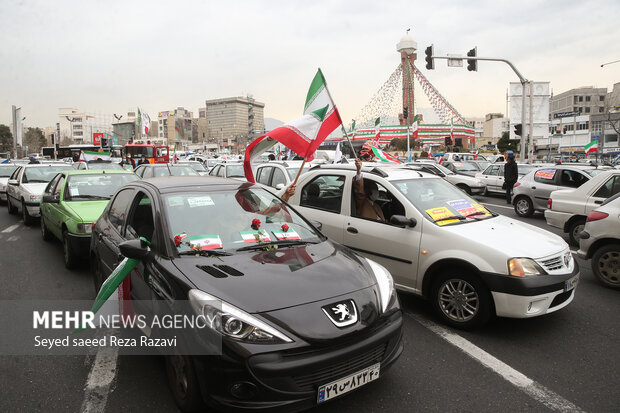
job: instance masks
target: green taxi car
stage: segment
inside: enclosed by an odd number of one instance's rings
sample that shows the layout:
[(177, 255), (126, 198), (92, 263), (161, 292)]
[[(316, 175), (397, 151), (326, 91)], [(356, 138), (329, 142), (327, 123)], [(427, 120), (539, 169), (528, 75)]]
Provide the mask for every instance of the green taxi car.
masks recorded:
[(97, 220), (104, 210), (110, 199), (117, 189), (126, 183), (140, 179), (133, 172), (121, 170), (100, 171), (96, 170), (67, 170), (59, 173), (51, 180), (44, 191), (41, 203), (41, 231), (44, 241), (51, 241), (54, 237), (59, 239), (63, 242), (64, 260), (66, 268), (74, 268), (82, 258), (88, 257), (92, 225)]

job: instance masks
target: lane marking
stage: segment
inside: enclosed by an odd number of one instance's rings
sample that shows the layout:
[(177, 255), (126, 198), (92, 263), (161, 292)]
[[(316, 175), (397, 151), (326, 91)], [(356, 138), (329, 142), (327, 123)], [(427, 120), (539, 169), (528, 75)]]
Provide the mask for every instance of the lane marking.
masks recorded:
[(19, 224), (15, 224), (13, 225), (8, 227), (1, 232), (3, 233), (7, 233), (11, 232), (16, 229), (21, 225)]
[(109, 392), (116, 376), (118, 356), (118, 347), (104, 347), (99, 349), (86, 382), (84, 399), (80, 411), (83, 413), (104, 413)]
[(19, 236), (10, 236), (7, 240), (7, 242), (12, 242), (16, 241), (20, 239)]
[(405, 313), (440, 337), (489, 369), (496, 373), (532, 398), (538, 401), (553, 410), (564, 412), (585, 412), (577, 406), (516, 370), (483, 350), (464, 338), (447, 330), (440, 326), (411, 313)]

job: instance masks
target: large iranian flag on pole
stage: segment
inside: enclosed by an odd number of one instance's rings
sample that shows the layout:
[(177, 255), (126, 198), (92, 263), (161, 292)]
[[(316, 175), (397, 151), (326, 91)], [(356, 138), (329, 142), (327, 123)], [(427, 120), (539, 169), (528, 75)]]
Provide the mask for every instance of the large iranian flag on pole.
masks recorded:
[(585, 154), (587, 155), (590, 153), (597, 152), (598, 145), (598, 141), (594, 140), (596, 141), (591, 141), (591, 142), (584, 146), (585, 152), (586, 150)]
[(413, 120), (413, 122), (411, 126), (412, 133), (412, 137), (415, 139), (418, 139), (418, 131), (419, 129), (418, 116), (416, 115)]
[(279, 142), (308, 161), (312, 159), (317, 148), (333, 130), (343, 123), (329, 93), (325, 79), (319, 68), (309, 88), (304, 108), (304, 115), (259, 137), (246, 148), (244, 160), (244, 170), (246, 178), (249, 182), (255, 182), (250, 163), (259, 155), (272, 147)]

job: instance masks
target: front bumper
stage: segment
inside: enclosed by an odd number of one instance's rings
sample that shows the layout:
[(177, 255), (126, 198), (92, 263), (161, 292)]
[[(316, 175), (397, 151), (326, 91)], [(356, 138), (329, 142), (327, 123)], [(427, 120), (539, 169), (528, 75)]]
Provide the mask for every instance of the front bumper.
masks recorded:
[[(206, 402), (213, 406), (227, 411), (236, 410), (265, 410), (277, 412), (293, 412), (307, 409), (317, 405), (318, 387), (359, 371), (376, 363), (381, 363), (381, 375), (395, 362), (402, 352), (402, 314), (399, 310), (388, 316), (381, 326), (363, 335), (331, 347), (305, 346), (274, 352), (253, 355), (245, 359), (237, 355), (241, 349), (235, 349), (234, 355), (225, 349), (221, 357), (194, 357), (194, 363), (201, 386), (201, 390)], [(244, 383), (254, 388), (255, 392), (252, 397), (245, 399), (233, 396), (231, 392), (232, 386), (238, 383)]]
[(497, 316), (516, 318), (528, 318), (542, 315), (553, 312), (565, 307), (573, 300), (576, 289), (565, 291), (566, 281), (580, 277), (580, 270), (577, 262), (575, 260), (573, 272), (560, 275), (544, 275), (528, 277), (515, 277), (506, 275), (483, 273), (482, 277), (489, 288), (493, 297)]
[(88, 257), (90, 245), (91, 238), (91, 234), (78, 234), (68, 233), (68, 239), (69, 245), (72, 251), (76, 254), (83, 256)]
[(543, 211), (547, 224), (565, 231), (565, 225), (568, 220), (574, 215), (572, 214), (547, 209)]
[(7, 201), (7, 195), (6, 191), (0, 191), (0, 201), (5, 202)]
[(25, 206), (27, 210), (29, 215), (33, 217), (40, 217), (40, 202), (24, 202), (24, 206)]

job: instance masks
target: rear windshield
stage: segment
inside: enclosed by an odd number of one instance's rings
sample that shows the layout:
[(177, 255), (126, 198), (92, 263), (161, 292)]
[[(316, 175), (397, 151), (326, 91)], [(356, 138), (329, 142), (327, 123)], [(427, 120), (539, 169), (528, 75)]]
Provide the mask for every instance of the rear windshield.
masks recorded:
[(73, 170), (73, 167), (69, 165), (59, 165), (55, 166), (36, 167), (26, 168), (25, 175), (24, 173), (23, 183), (47, 183), (59, 172), (66, 170)]
[(231, 178), (232, 177), (239, 177), (244, 178), (245, 176), (244, 172), (243, 167), (242, 165), (226, 165), (227, 171), (227, 177)]
[(91, 162), (89, 163), (88, 164), (88, 169), (91, 170), (122, 170), (124, 169), (121, 165), (117, 163), (107, 162)]
[(116, 191), (120, 187), (125, 184), (139, 179), (135, 174), (128, 173), (124, 174), (112, 174), (72, 175), (68, 177), (67, 184), (64, 196), (64, 201), (106, 200), (110, 198)]
[(0, 166), (0, 177), (10, 177), (10, 176), (15, 170), (19, 166), (15, 165), (10, 165), (6, 166)]

